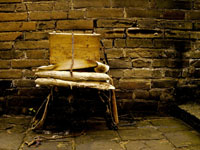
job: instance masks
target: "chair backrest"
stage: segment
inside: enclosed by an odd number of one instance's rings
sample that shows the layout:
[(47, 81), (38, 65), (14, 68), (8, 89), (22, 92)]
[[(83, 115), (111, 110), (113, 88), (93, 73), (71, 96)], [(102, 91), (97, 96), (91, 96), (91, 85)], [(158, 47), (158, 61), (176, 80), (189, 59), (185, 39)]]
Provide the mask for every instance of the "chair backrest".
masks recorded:
[[(91, 67), (95, 65), (94, 61), (95, 62), (100, 60), (100, 35), (98, 34), (85, 34), (73, 33), (75, 34), (69, 33), (50, 33), (49, 37), (50, 45), (50, 63), (53, 64), (64, 64), (68, 66), (72, 65), (71, 64), (72, 58), (72, 43), (74, 48), (73, 50), (74, 56), (74, 64), (73, 69), (78, 69)], [(88, 63), (83, 63), (86, 62)]]

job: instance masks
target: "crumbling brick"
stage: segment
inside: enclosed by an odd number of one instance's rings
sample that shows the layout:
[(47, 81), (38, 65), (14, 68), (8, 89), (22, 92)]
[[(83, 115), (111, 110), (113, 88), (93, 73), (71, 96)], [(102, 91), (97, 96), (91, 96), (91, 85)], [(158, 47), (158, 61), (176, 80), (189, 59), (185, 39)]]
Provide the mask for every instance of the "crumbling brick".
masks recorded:
[(27, 58), (30, 59), (47, 59), (48, 57), (48, 51), (46, 50), (27, 50), (26, 53)]
[(106, 0), (96, 1), (87, 0), (83, 0), (79, 1), (80, 0), (74, 0), (73, 7), (78, 8), (94, 7), (110, 7), (111, 5), (110, 1)]
[(91, 18), (122, 18), (124, 17), (123, 10), (124, 9), (118, 8), (89, 8), (87, 12), (87, 13), (86, 17)]
[(1, 11), (4, 12), (2, 11), (7, 12), (11, 12), (15, 11), (15, 5), (13, 4), (0, 4), (0, 13)]
[(32, 11), (34, 12), (30, 12), (29, 16), (30, 20), (45, 20), (60, 19), (67, 19), (67, 12), (61, 11), (43, 11), (45, 12), (41, 11)]
[(86, 18), (86, 10), (84, 9), (75, 9), (73, 10), (69, 10), (68, 18), (79, 19), (80, 18), (81, 19)]
[(39, 60), (29, 59), (27, 60), (12, 60), (11, 64), (12, 68), (26, 68), (37, 67), (47, 65), (49, 64), (49, 61), (47, 60)]
[(91, 20), (64, 20), (66, 21), (62, 20), (64, 21), (58, 21), (57, 24), (57, 29), (93, 29), (93, 21)]
[(41, 3), (28, 3), (26, 4), (28, 9), (28, 11), (52, 11), (53, 9), (54, 4), (51, 2), (44, 3), (40, 2)]
[(0, 69), (9, 69), (11, 66), (11, 62), (8, 60), (0, 60)]
[(0, 33), (0, 41), (14, 41), (15, 40), (22, 35), (22, 32), (2, 32), (4, 33)]
[(42, 48), (40, 49), (45, 48), (49, 48), (49, 41), (47, 40), (43, 40), (39, 41), (20, 41), (16, 42), (15, 47), (17, 49), (39, 49)]
[(22, 77), (22, 71), (20, 70), (0, 70), (0, 78), (3, 79), (18, 79)]
[(0, 13), (1, 22), (2, 21), (16, 21), (25, 20), (23, 21), (27, 20), (28, 15), (26, 15), (28, 14), (24, 12), (22, 13)]
[(151, 85), (150, 81), (146, 79), (147, 80), (139, 79), (123, 79), (119, 80), (119, 87), (122, 89), (126, 89), (130, 90), (137, 89), (150, 89), (150, 85)]
[(36, 30), (36, 22), (0, 22), (0, 31), (27, 31)]

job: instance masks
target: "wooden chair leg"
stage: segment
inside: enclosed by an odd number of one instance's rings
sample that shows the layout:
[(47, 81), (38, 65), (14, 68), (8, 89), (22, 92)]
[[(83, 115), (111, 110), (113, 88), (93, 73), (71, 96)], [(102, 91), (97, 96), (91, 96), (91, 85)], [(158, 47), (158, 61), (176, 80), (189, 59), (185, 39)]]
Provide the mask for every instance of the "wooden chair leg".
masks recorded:
[(117, 107), (116, 100), (115, 90), (112, 90), (112, 110), (114, 119), (116, 126), (119, 122), (118, 115), (118, 113)]

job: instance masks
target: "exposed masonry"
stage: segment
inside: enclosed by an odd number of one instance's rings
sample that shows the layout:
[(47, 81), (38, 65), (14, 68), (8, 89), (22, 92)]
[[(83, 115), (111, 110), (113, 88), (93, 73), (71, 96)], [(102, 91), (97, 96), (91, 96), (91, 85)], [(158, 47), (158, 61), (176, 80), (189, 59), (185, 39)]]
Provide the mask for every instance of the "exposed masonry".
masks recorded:
[[(182, 1), (178, 0), (170, 0), (166, 1), (160, 0), (100, 0), (54, 0), (50, 1), (44, 0), (0, 0), (0, 111), (5, 109), (9, 112), (13, 112), (26, 113), (28, 107), (32, 107), (32, 103), (40, 103), (44, 96), (48, 90), (35, 88), (34, 79), (34, 74), (31, 70), (35, 67), (49, 64), (49, 48), (48, 33), (53, 31), (60, 32), (101, 33), (101, 40), (107, 56), (109, 64), (111, 68), (110, 73), (114, 79), (115, 85), (117, 88), (117, 99), (119, 108), (136, 109), (137, 102), (160, 107), (160, 103), (169, 103), (174, 101), (195, 100), (199, 99), (200, 57), (200, 44), (199, 40), (200, 36), (200, 2), (196, 1), (186, 0)], [(152, 109), (158, 109), (153, 106)]]

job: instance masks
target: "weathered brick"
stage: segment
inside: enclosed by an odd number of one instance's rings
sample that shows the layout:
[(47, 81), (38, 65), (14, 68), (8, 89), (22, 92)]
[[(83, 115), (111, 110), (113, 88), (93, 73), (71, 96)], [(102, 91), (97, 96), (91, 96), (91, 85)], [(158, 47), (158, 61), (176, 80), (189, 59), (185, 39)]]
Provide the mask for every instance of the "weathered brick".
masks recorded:
[(24, 59), (25, 57), (25, 52), (20, 50), (16, 50), (14, 51), (13, 52), (13, 59)]
[(135, 99), (149, 99), (149, 91), (147, 90), (134, 90), (133, 93), (132, 98)]
[(132, 62), (133, 68), (144, 68), (142, 67), (146, 68), (150, 68), (151, 64), (151, 60), (145, 59), (133, 59)]
[(151, 6), (152, 8), (161, 9), (191, 9), (192, 7), (192, 1), (184, 0), (169, 0), (165, 1), (161, 0), (155, 0), (151, 1)]
[(151, 82), (149, 81), (151, 80), (144, 79), (146, 80), (140, 79), (120, 79), (119, 82), (119, 88), (122, 89), (126, 89), (130, 90), (135, 89), (150, 89)]
[(25, 35), (25, 40), (35, 40), (48, 39), (49, 34), (46, 32), (26, 32)]
[(157, 48), (174, 48), (174, 41), (173, 40), (163, 39), (156, 39), (152, 40), (154, 41), (154, 46)]
[(49, 41), (47, 40), (42, 40), (40, 41), (20, 41), (16, 42), (15, 47), (17, 49), (36, 49), (49, 48)]
[(132, 68), (132, 64), (130, 60), (123, 59), (125, 60), (121, 59), (110, 59), (112, 60), (108, 60), (110, 68), (114, 68), (123, 69), (124, 67), (124, 69), (128, 68)]
[(118, 78), (122, 78), (123, 76), (123, 69), (110, 69), (109, 74), (111, 77)]
[(14, 43), (12, 42), (0, 42), (0, 49), (4, 49), (2, 50), (7, 49), (12, 49), (12, 47)]
[(151, 99), (160, 100), (160, 98), (161, 94), (166, 90), (164, 89), (154, 88), (156, 89), (152, 89), (149, 91), (150, 97)]
[[(195, 69), (187, 68), (183, 68), (182, 70), (181, 77), (186, 78), (190, 77), (194, 77)], [(192, 70), (192, 71), (191, 72), (191, 70)], [(178, 84), (178, 86), (179, 86), (179, 85)]]
[[(127, 91), (117, 90), (115, 91), (116, 93), (116, 98), (119, 99), (132, 99), (132, 91)], [(118, 102), (119, 102), (119, 101), (118, 100)]]
[(182, 65), (181, 66), (182, 62), (181, 61), (172, 59), (155, 59), (154, 61), (153, 59), (152, 66), (153, 67), (157, 68), (158, 66), (158, 68), (163, 67), (176, 68), (180, 68)]
[(0, 51), (0, 59), (10, 59), (14, 56), (13, 55), (11, 51)]
[(125, 36), (124, 31), (125, 30), (120, 28), (116, 29), (112, 29), (102, 28), (99, 28), (95, 29), (95, 32), (101, 34), (101, 37), (106, 38), (123, 38)]
[(192, 32), (191, 30), (190, 34), (190, 38), (193, 39), (195, 39), (196, 40), (200, 38), (200, 32)]
[(140, 57), (145, 58), (161, 58), (163, 53), (163, 50), (151, 49), (141, 48), (137, 48), (135, 49), (127, 49), (126, 51), (126, 55), (127, 57), (136, 58)]
[(157, 80), (152, 80), (152, 86), (150, 87), (155, 88), (174, 88), (176, 85), (177, 81), (174, 79), (155, 79)]
[(108, 59), (117, 58), (121, 58), (125, 57), (125, 54), (123, 49), (109, 49), (107, 50), (106, 51), (107, 57)]
[(35, 84), (34, 80), (25, 79), (22, 79), (18, 80), (14, 80), (13, 82), (13, 86), (16, 87), (34, 87), (35, 85)]
[(56, 1), (54, 6), (54, 10), (65, 10), (65, 11), (69, 9), (69, 1), (62, 1), (64, 2), (60, 1), (62, 2)]
[(152, 76), (152, 78), (160, 78), (164, 77), (164, 73), (163, 69), (153, 69)]
[(35, 77), (35, 72), (29, 69), (23, 69), (22, 74), (23, 72), (23, 77), (27, 78), (28, 79), (34, 79)]
[(171, 70), (166, 70), (165, 73), (165, 77), (179, 78), (181, 77), (181, 70), (175, 69), (169, 69)]
[(0, 13), (0, 16), (1, 20), (0, 21), (17, 21), (20, 20), (18, 21), (23, 20), (27, 20), (27, 13)]
[(67, 19), (67, 12), (61, 11), (50, 11), (48, 12), (44, 11), (46, 12), (40, 11), (33, 11), (35, 12), (30, 12), (29, 16), (30, 20), (44, 20), (59, 19)]
[(165, 38), (174, 38), (185, 39), (189, 39), (190, 37), (190, 32), (186, 31), (171, 30), (166, 30), (165, 33)]
[(154, 47), (159, 48), (170, 48), (174, 49), (178, 51), (186, 51), (190, 49), (191, 49), (191, 41), (183, 40), (167, 39), (154, 39)]
[(105, 39), (101, 40), (102, 43), (104, 48), (112, 48), (113, 46), (113, 40), (111, 39)]
[(115, 39), (114, 42), (114, 46), (118, 48), (122, 48), (126, 47), (126, 40), (124, 39)]
[(10, 68), (11, 64), (12, 63), (8, 60), (0, 60), (0, 69), (6, 69)]
[(0, 33), (0, 41), (11, 41), (15, 40), (22, 35), (22, 32), (2, 32), (4, 33)]
[(25, 31), (36, 30), (36, 22), (0, 22), (0, 31)]
[(200, 28), (200, 22), (196, 21), (197, 22), (193, 23), (193, 26), (194, 30), (199, 30)]
[(22, 0), (0, 0), (0, 3), (12, 3), (15, 2), (13, 3), (22, 2)]
[(3, 79), (17, 79), (22, 77), (22, 71), (20, 70), (0, 70), (0, 78)]
[(123, 74), (124, 72), (123, 77), (124, 78), (134, 78), (135, 74), (135, 73), (134, 69), (123, 69)]
[(7, 12), (11, 12), (15, 11), (15, 5), (13, 4), (0, 4), (0, 13), (2, 11)]
[(163, 17), (163, 12), (159, 10), (150, 10), (142, 9), (144, 10), (140, 9), (130, 8), (126, 8), (127, 18), (137, 17), (142, 18), (157, 18), (159, 19)]
[(200, 42), (197, 40), (193, 42), (191, 42), (191, 48), (193, 48), (189, 50), (200, 50)]
[(195, 10), (193, 11), (189, 11), (188, 14), (188, 19), (191, 20), (199, 20), (200, 16), (200, 11), (199, 10)]
[(28, 3), (26, 4), (28, 9), (28, 11), (52, 11), (53, 9), (54, 4), (51, 2), (49, 2), (45, 3), (41, 2), (39, 3)]
[(190, 65), (196, 67), (196, 68), (200, 68), (200, 61), (198, 60), (190, 60)]
[(154, 47), (153, 42), (151, 39), (132, 39), (128, 38), (126, 41), (127, 47), (142, 47), (140, 48), (145, 47), (151, 48)]
[(27, 58), (30, 59), (47, 59), (48, 55), (48, 51), (46, 50), (27, 50), (26, 53)]
[(129, 28), (126, 33), (127, 33), (128, 38), (129, 37), (140, 38), (156, 38), (163, 37), (164, 35), (162, 30), (148, 29), (131, 28)]
[(120, 27), (118, 28), (125, 27), (132, 27), (136, 26), (136, 20), (127, 20), (129, 19), (125, 20), (124, 19), (122, 20), (123, 19), (113, 20), (100, 19), (98, 20), (97, 21), (97, 27), (113, 27), (111, 28), (116, 27)]
[(26, 68), (37, 67), (41, 66), (48, 65), (49, 61), (48, 63), (48, 60), (33, 60), (35, 59), (31, 60), (30, 59), (28, 60), (12, 60), (11, 64), (12, 68)]
[(162, 53), (161, 56), (163, 58), (179, 58), (182, 56), (179, 56), (183, 54), (179, 54), (181, 53), (175, 49), (173, 50), (174, 49), (169, 50), (171, 49), (167, 50), (162, 51), (164, 52), (160, 52)]
[(37, 29), (41, 30), (48, 29), (55, 29), (55, 23), (56, 25), (55, 21), (40, 21), (38, 22), (37, 23)]
[(72, 18), (74, 19), (83, 18), (81, 19), (85, 18), (86, 14), (86, 10), (84, 9), (75, 9), (73, 10), (69, 10), (68, 18), (70, 18), (71, 19)]
[(87, 12), (87, 17), (90, 18), (123, 18), (124, 16), (123, 10), (124, 12), (124, 10), (120, 8), (89, 8)]
[(187, 52), (186, 52), (182, 55), (186, 58), (200, 58), (200, 51), (189, 51)]
[(91, 20), (60, 20), (62, 21), (58, 21), (57, 24), (57, 29), (93, 29), (93, 21)]
[(141, 68), (143, 69), (130, 69), (124, 70), (124, 78), (151, 78), (152, 76), (152, 70), (148, 69)]
[(15, 10), (18, 12), (23, 12), (27, 11), (26, 6), (24, 3), (20, 3), (16, 4)]
[(194, 27), (193, 26), (192, 22), (188, 21), (178, 21), (164, 20), (165, 21), (161, 22), (161, 27), (167, 29), (180, 29), (178, 30), (183, 29), (190, 30)]
[(82, 1), (78, 0), (74, 0), (73, 7), (77, 8), (92, 7), (110, 7), (111, 5), (110, 1), (106, 0), (97, 1), (89, 0), (80, 0)]
[(164, 10), (163, 17), (164, 19), (177, 20), (184, 20), (185, 18), (185, 12), (180, 10), (166, 10), (165, 12)]
[(151, 18), (141, 18), (143, 19), (138, 19), (137, 22), (137, 27), (143, 29), (154, 29), (161, 28), (160, 24), (160, 20), (156, 19), (151, 19), (153, 18), (149, 19)]
[(133, 0), (135, 1), (127, 0), (122, 0), (124, 1), (118, 0), (112, 0), (112, 7), (127, 7), (142, 8), (149, 8), (149, 0)]

